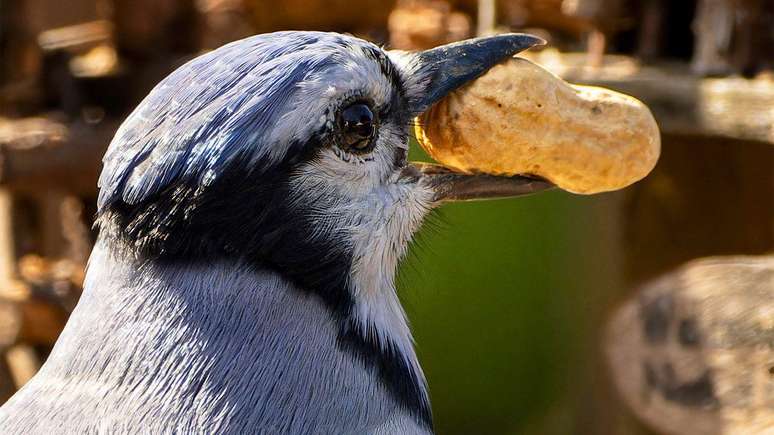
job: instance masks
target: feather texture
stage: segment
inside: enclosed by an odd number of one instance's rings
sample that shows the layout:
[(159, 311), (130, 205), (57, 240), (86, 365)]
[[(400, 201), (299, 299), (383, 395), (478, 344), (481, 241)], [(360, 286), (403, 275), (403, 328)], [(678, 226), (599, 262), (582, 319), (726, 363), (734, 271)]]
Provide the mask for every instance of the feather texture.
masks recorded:
[(428, 432), (394, 400), (382, 385), (373, 381), (372, 373), (338, 345), (338, 325), (320, 299), (303, 293), (276, 273), (254, 269), (250, 265), (226, 263), (158, 267), (149, 264), (141, 267), (100, 243), (92, 254), (84, 294), (48, 361), (37, 376), (0, 409), (0, 432), (7, 434), (94, 433), (136, 433), (311, 434), (424, 434)]
[(231, 43), (188, 62), (159, 83), (119, 128), (103, 159), (104, 168), (100, 178), (99, 211), (119, 199), (129, 204), (135, 204), (169, 186), (173, 180), (182, 179), (201, 185), (209, 184), (235, 159), (243, 160), (247, 166), (266, 169), (301, 150), (290, 150), (291, 145), (304, 144), (329, 121), (318, 108), (330, 104), (330, 100), (364, 86), (362, 82), (351, 83), (353, 74), (339, 74), (343, 71), (363, 69), (362, 78), (380, 74), (378, 68), (363, 62), (363, 52), (380, 53), (378, 47), (359, 39), (333, 33), (288, 31), (255, 36)]
[[(409, 117), (406, 105), (424, 81), (408, 80), (382, 49), (354, 37), (318, 32), (279, 32), (240, 40), (190, 61), (161, 82), (123, 123), (105, 154), (98, 208), (100, 235), (90, 261), (83, 297), (42, 371), (0, 411), (0, 433), (47, 433), (63, 427), (69, 432), (149, 432), (380, 434), (431, 434), (432, 421), (426, 383), (414, 350), (410, 331), (393, 284), (395, 269), (413, 235), (432, 206), (433, 191), (405, 171)], [(369, 154), (353, 154), (337, 145), (337, 113), (354, 102), (370, 106), (378, 122)]]

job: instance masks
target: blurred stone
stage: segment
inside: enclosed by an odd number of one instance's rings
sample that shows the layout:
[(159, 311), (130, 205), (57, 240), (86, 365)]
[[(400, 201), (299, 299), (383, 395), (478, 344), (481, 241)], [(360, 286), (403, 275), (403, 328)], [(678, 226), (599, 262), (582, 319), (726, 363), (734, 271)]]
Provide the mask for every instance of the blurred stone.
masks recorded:
[(691, 262), (677, 270), (647, 284), (617, 311), (608, 326), (606, 350), (613, 378), (621, 394), (637, 416), (657, 431), (668, 434), (722, 435), (771, 433), (774, 421), (774, 256), (751, 257), (739, 256), (710, 258)]

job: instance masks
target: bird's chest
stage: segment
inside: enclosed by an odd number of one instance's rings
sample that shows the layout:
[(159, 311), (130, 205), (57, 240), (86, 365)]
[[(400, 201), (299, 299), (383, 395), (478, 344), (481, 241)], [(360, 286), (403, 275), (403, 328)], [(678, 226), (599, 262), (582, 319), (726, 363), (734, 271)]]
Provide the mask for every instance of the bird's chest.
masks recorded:
[[(218, 296), (201, 299), (196, 292), (176, 293), (169, 301), (157, 300), (162, 306), (174, 307), (175, 316), (145, 317), (142, 327), (153, 340), (139, 340), (134, 348), (146, 348), (144, 361), (128, 360), (127, 364), (139, 366), (134, 373), (154, 373), (152, 384), (142, 389), (134, 402), (142, 406), (159, 407), (154, 412), (168, 413), (171, 419), (178, 419), (182, 429), (196, 429), (208, 424), (216, 431), (247, 433), (260, 428), (273, 433), (378, 433), (379, 428), (405, 419), (403, 409), (380, 377), (378, 368), (342, 344), (341, 323), (317, 297), (300, 291), (272, 274), (251, 273), (237, 276), (230, 286), (207, 293)], [(128, 414), (143, 415), (147, 410), (138, 409)], [(413, 418), (406, 418), (403, 427), (413, 422)], [(133, 342), (128, 335), (124, 340)]]
[[(157, 362), (159, 376), (151, 387), (144, 389), (146, 396), (136, 402), (161, 404), (163, 411), (173, 416), (186, 413), (181, 422), (184, 429), (200, 428), (203, 422), (213, 425), (212, 430), (245, 433), (261, 428), (273, 433), (369, 433), (401, 416), (402, 412), (396, 400), (384, 386), (377, 370), (341, 344), (340, 324), (315, 296), (305, 294), (294, 289), (264, 287), (225, 296), (220, 302), (186, 303), (185, 318), (174, 326), (158, 326), (168, 331), (151, 346), (158, 349), (174, 349)], [(183, 347), (178, 341), (186, 333), (191, 334)], [(170, 332), (175, 327), (184, 329), (177, 333)], [(170, 360), (177, 361), (177, 368), (169, 364)], [(164, 389), (173, 384), (175, 389)]]

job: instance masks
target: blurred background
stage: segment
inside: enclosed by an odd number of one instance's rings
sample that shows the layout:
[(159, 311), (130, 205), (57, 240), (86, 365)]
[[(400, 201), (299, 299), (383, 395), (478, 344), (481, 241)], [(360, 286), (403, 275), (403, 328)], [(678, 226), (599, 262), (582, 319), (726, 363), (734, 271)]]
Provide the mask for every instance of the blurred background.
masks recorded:
[[(558, 191), (521, 199), (445, 206), (423, 230), (399, 274), (400, 292), (415, 331), (418, 351), (430, 385), (438, 434), (533, 434), (774, 433), (774, 273), (739, 273), (740, 264), (771, 272), (774, 247), (774, 0), (363, 0), (356, 2), (337, 0), (0, 0), (0, 404), (27, 381), (43, 363), (80, 294), (84, 267), (95, 237), (92, 226), (101, 156), (121, 121), (160, 78), (198, 54), (244, 36), (284, 29), (325, 30), (351, 33), (394, 49), (417, 50), (478, 35), (510, 31), (532, 32), (550, 41), (546, 48), (525, 55), (572, 82), (606, 86), (638, 97), (650, 106), (662, 130), (662, 158), (650, 177), (620, 192), (581, 197)], [(721, 295), (709, 302), (682, 292), (706, 281), (693, 260), (723, 255), (711, 284)], [(720, 306), (735, 306), (754, 292), (761, 322), (746, 322), (716, 314)], [(718, 365), (718, 354), (756, 362), (747, 368)], [(658, 287), (663, 297), (653, 299), (654, 279), (664, 276), (675, 284)], [(741, 332), (716, 341), (718, 327)], [(742, 371), (751, 375), (737, 381), (723, 374)], [(412, 159), (428, 158), (412, 142)], [(763, 421), (754, 430), (740, 425), (752, 421)]]

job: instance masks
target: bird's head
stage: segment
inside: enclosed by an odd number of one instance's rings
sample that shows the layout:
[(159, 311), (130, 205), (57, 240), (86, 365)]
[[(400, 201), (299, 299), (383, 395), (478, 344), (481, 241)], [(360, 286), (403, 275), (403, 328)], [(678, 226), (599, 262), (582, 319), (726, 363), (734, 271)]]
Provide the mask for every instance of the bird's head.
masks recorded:
[(314, 32), (282, 32), (251, 37), (228, 45), (190, 61), (161, 82), (123, 123), (107, 151), (100, 180), (99, 223), (106, 236), (120, 239), (140, 258), (191, 262), (225, 256), (282, 272), (303, 288), (316, 292), (339, 313), (350, 310), (357, 294), (370, 294), (391, 286), (395, 266), (428, 211), (445, 200), (517, 195), (545, 188), (547, 184), (528, 179), (457, 175), (438, 167), (423, 167), (407, 163), (408, 141), (412, 120), (444, 95), (476, 77), (501, 60), (542, 41), (525, 34), (511, 34), (465, 41), (418, 53), (392, 53), (357, 38), (337, 34)]
[(223, 259), (249, 267), (277, 272), (301, 290), (320, 297), (342, 323), (344, 338), (349, 327), (359, 339), (402, 355), (411, 342), (393, 284), (394, 271), (411, 238), (428, 212), (443, 201), (524, 194), (549, 186), (531, 179), (459, 175), (439, 167), (424, 167), (406, 162), (412, 120), (449, 92), (475, 78), (500, 61), (542, 41), (519, 33), (472, 40), (413, 54), (386, 52), (377, 46), (354, 37), (318, 32), (282, 32), (251, 37), (228, 45), (190, 61), (161, 82), (120, 127), (105, 156), (98, 207), (101, 237), (142, 261), (209, 263)]

